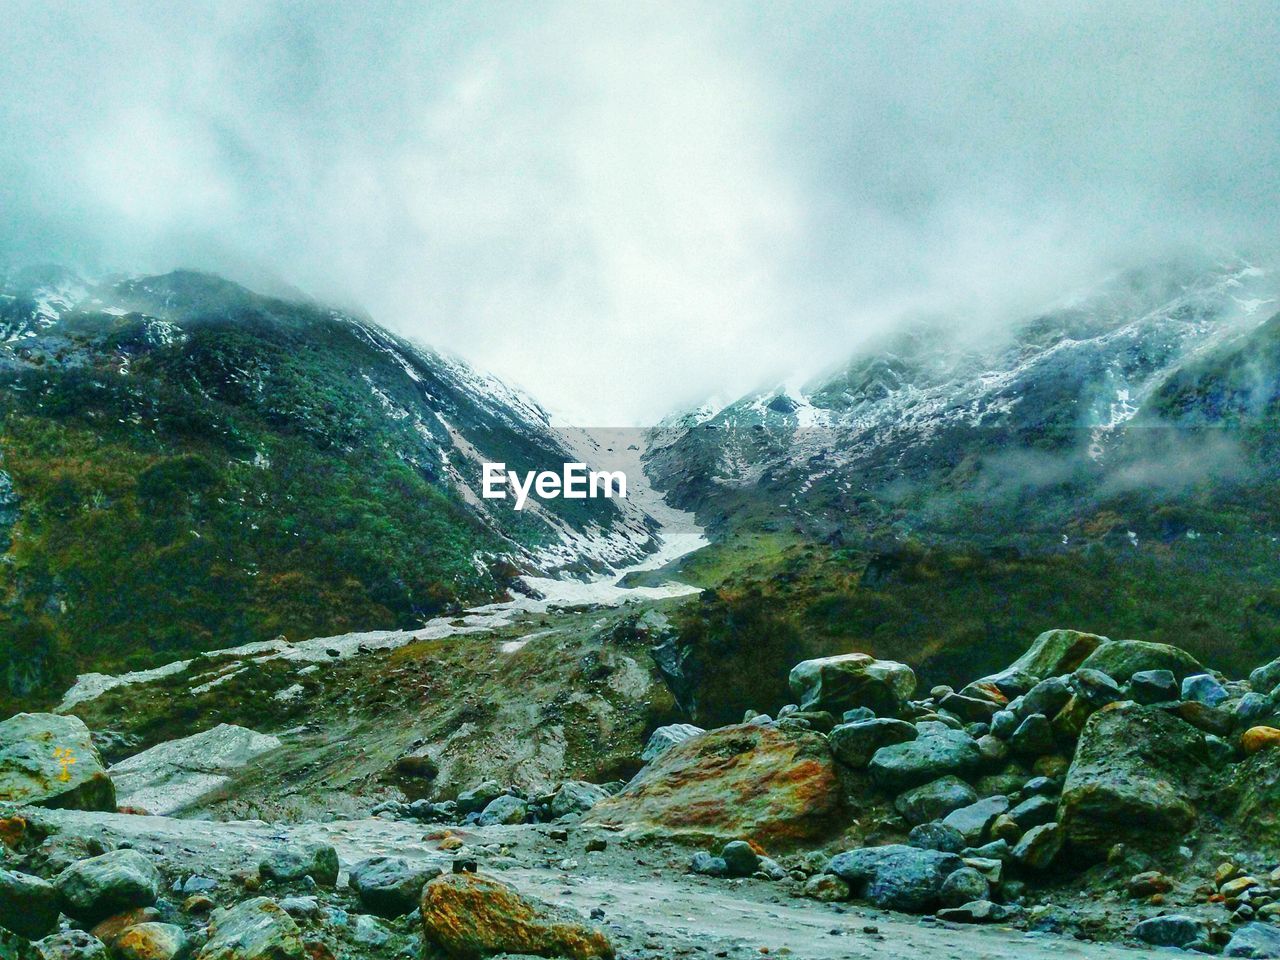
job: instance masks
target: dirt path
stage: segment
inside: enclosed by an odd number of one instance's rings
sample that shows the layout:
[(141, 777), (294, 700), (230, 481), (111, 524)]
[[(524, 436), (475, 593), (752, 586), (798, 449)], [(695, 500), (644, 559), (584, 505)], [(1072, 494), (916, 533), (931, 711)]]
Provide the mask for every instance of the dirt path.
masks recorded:
[[(1014, 960), (1118, 960), (1157, 955), (1156, 951), (1093, 943), (997, 928), (951, 926), (852, 905), (830, 905), (790, 897), (783, 886), (755, 880), (729, 881), (693, 877), (682, 872), (687, 850), (634, 845), (616, 836), (574, 830), (567, 842), (550, 840), (548, 827), (526, 826), (455, 830), (484, 870), (538, 897), (588, 915), (595, 907), (605, 910), (605, 925), (623, 957), (708, 956), (738, 958), (780, 955), (809, 960)], [(64, 811), (39, 811), (34, 817), (71, 835), (97, 837), (111, 844), (126, 842), (158, 859), (177, 875), (195, 872), (218, 876), (253, 867), (269, 847), (292, 841), (327, 841), (336, 847), (344, 868), (368, 856), (389, 855), (447, 863), (453, 859), (434, 841), (445, 829), (376, 819), (286, 825), (252, 821), (219, 822)], [(585, 853), (586, 839), (598, 836), (609, 839), (604, 853)]]

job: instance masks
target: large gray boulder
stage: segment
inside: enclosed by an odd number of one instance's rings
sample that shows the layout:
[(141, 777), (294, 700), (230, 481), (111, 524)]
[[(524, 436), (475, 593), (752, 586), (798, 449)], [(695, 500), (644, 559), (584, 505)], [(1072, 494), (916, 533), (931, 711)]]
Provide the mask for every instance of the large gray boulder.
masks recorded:
[(883, 747), (916, 739), (919, 734), (915, 726), (902, 720), (886, 718), (876, 718), (841, 724), (832, 729), (827, 738), (835, 758), (845, 765), (855, 769), (865, 768), (876, 752)]
[(1151, 848), (1177, 843), (1197, 818), (1196, 804), (1210, 769), (1203, 736), (1189, 725), (1159, 709), (1125, 701), (1095, 712), (1085, 724), (1061, 795), (1061, 820), (1068, 843), (1084, 853), (1102, 855), (1117, 842)]
[(1204, 920), (1186, 915), (1170, 914), (1149, 918), (1140, 922), (1134, 927), (1133, 934), (1139, 939), (1154, 946), (1181, 948), (1206, 937), (1208, 933), (1208, 925)]
[(963, 731), (945, 729), (921, 736), (915, 740), (883, 747), (875, 753), (868, 768), (876, 784), (891, 792), (903, 791), (947, 775), (963, 776), (974, 772), (982, 764), (982, 755), (975, 740)]
[(1128, 682), (1139, 671), (1168, 670), (1172, 672), (1179, 683), (1187, 676), (1204, 672), (1204, 668), (1194, 657), (1177, 647), (1165, 644), (1134, 640), (1106, 640), (1080, 664), (1081, 668), (1097, 670), (1105, 674), (1118, 683)]
[(161, 888), (161, 877), (155, 865), (137, 850), (120, 849), (71, 864), (53, 882), (59, 894), (62, 911), (75, 919), (91, 925), (109, 917), (134, 908), (150, 906), (156, 902)]
[(229, 909), (215, 911), (210, 926), (210, 937), (197, 956), (197, 960), (303, 960), (306, 954), (300, 931), (296, 923), (279, 905), (269, 898), (260, 897), (239, 904)]
[(108, 772), (116, 787), (118, 803), (162, 816), (174, 814), (226, 788), (234, 778), (261, 758), (280, 747), (281, 740), (232, 724), (220, 724), (211, 729), (192, 736), (160, 744), (112, 766)]
[(116, 808), (115, 789), (87, 727), (78, 717), (43, 713), (20, 713), (0, 723), (0, 802), (48, 807), (114, 812)]
[(0, 869), (0, 926), (31, 940), (40, 939), (56, 930), (60, 912), (59, 897), (56, 888), (39, 877)]
[(903, 701), (907, 700), (915, 690), (916, 678), (909, 666), (893, 661), (880, 660), (863, 653), (841, 655), (803, 661), (794, 667), (789, 676), (789, 686), (802, 710), (823, 710), (838, 716), (855, 707), (868, 707), (880, 716), (897, 716)]
[(393, 857), (379, 856), (362, 861), (351, 868), (349, 876), (350, 885), (365, 908), (374, 914), (388, 918), (395, 918), (412, 912), (418, 906), (424, 886), (430, 879), (443, 873), (443, 868), (436, 864)]
[(863, 848), (839, 854), (830, 860), (826, 872), (836, 875), (847, 883), (855, 894), (882, 908), (921, 913), (931, 911), (938, 906), (944, 884), (950, 875), (963, 866), (961, 858), (954, 854), (897, 844)]

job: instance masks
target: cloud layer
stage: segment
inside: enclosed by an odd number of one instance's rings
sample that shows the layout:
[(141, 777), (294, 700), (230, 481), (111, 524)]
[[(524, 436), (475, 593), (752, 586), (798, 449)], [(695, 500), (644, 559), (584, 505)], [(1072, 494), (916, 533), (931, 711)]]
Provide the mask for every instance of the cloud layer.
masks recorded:
[(1192, 246), (1218, 249), (1273, 243), (1280, 205), (1280, 5), (1272, 3), (895, 2), (848, 4), (619, 3), (75, 4), (8, 2), (0, 48), (0, 257), (130, 271), (199, 266), (364, 307), (383, 323), (516, 381), (569, 421), (594, 426), (649, 422), (676, 407), (840, 360), (861, 338), (910, 310), (947, 310), (960, 323), (987, 324), (1056, 296), (1104, 270)]

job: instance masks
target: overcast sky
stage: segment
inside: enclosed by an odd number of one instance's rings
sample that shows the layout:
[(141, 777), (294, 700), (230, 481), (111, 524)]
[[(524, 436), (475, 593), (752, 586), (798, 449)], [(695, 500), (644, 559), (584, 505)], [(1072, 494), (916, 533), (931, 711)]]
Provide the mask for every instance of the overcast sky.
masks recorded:
[(1156, 258), (1180, 246), (1273, 243), (1280, 214), (1280, 2), (939, 2), (567, 3), (61, 3), (0, 1), (0, 257), (115, 270), (212, 269), (261, 284), (266, 277), (367, 309), (380, 322), (513, 380), (566, 419), (588, 427), (646, 422), (712, 394), (732, 395), (787, 372), (812, 370), (846, 356), (860, 337), (910, 310), (944, 310), (973, 323), (1029, 309), (1116, 265)]

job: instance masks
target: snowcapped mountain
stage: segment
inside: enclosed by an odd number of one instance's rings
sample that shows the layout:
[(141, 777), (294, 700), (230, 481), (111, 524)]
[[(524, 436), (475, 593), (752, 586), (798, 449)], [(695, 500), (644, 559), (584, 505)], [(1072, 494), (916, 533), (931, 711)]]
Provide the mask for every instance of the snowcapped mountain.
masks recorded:
[[(669, 491), (679, 506), (703, 509), (707, 519), (722, 526), (747, 513), (788, 516), (817, 532), (830, 527), (895, 525), (900, 532), (942, 522), (955, 511), (941, 497), (979, 491), (991, 508), (996, 491), (1023, 500), (1031, 488), (1114, 493), (1161, 457), (1185, 466), (1202, 451), (1204, 477), (1225, 466), (1221, 432), (1190, 428), (1193, 407), (1201, 427), (1226, 425), (1221, 412), (1192, 398), (1177, 416), (1169, 407), (1170, 391), (1195, 368), (1230, 354), (1249, 353), (1278, 323), (1277, 274), (1243, 260), (1207, 265), (1169, 264), (1128, 272), (1023, 321), (1000, 339), (979, 341), (941, 320), (912, 324), (857, 354), (840, 370), (802, 387), (786, 386), (751, 394), (721, 409), (696, 411), (663, 423), (652, 433), (648, 465), (657, 487)], [(1255, 419), (1275, 406), (1264, 375), (1248, 410)], [(911, 507), (909, 517), (892, 515), (901, 507)]]
[(307, 637), (357, 629), (410, 627), (446, 610), (525, 588), (517, 574), (586, 576), (638, 560), (657, 549), (657, 522), (636, 502), (607, 499), (529, 499), (525, 509), (481, 496), (483, 462), (502, 461), (512, 470), (554, 470), (583, 456), (583, 438), (559, 431), (536, 401), (456, 359), (410, 343), (363, 317), (317, 304), (264, 297), (216, 276), (192, 272), (88, 282), (56, 268), (20, 272), (0, 282), (0, 531), (0, 637), (6, 638), (10, 689), (44, 685), (55, 658), (74, 668), (112, 666), (114, 658), (197, 651), (285, 635)]

